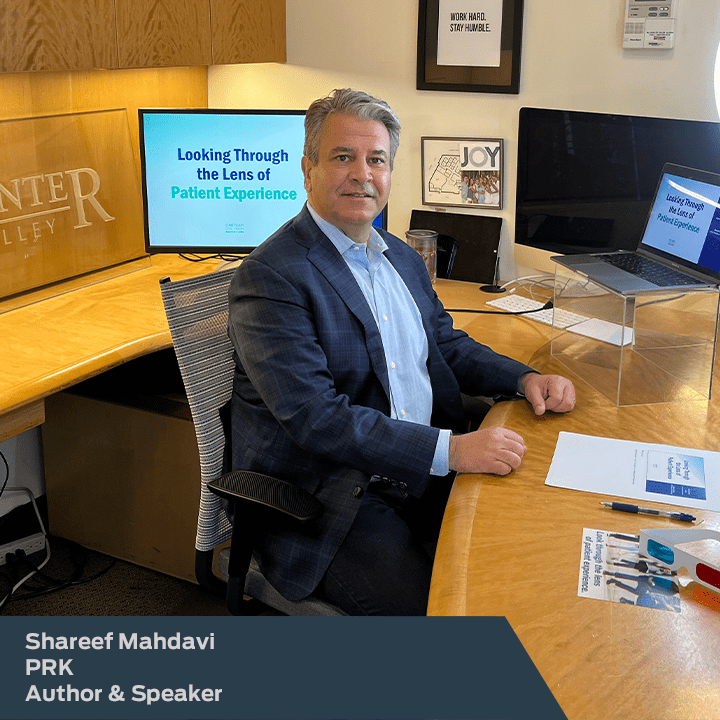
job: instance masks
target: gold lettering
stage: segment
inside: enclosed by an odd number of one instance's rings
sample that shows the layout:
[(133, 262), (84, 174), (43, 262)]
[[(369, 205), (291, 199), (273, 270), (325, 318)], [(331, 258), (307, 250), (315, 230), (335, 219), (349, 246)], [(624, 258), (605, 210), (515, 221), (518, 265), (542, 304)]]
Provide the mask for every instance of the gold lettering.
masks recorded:
[(22, 178), (23, 185), (29, 181), (30, 183), (32, 196), (33, 200), (31, 204), (33, 206), (37, 206), (43, 204), (39, 197), (38, 190), (38, 181), (42, 181), (44, 176), (41, 174), (37, 174), (39, 175), (35, 175)]
[[(90, 226), (92, 223), (86, 219), (84, 201), (87, 200), (93, 207), (105, 222), (116, 219), (104, 210), (95, 196), (100, 188), (100, 178), (97, 172), (91, 168), (81, 168), (73, 170), (68, 170), (66, 174), (70, 175), (73, 186), (78, 222), (73, 229)], [(87, 194), (83, 194), (81, 186), (80, 173), (88, 174), (92, 181), (92, 188)]]
[(7, 212), (8, 210), (3, 206), (2, 197), (4, 194), (18, 209), (22, 209), (22, 204), (19, 192), (19, 179), (10, 181), (14, 186), (14, 195), (0, 182), (0, 212)]
[(64, 201), (68, 199), (68, 195), (66, 191), (62, 197), (58, 197), (57, 192), (64, 190), (61, 179), (56, 183), (54, 178), (62, 178), (63, 173), (61, 172), (55, 172), (53, 173), (48, 173), (44, 176), (47, 178), (50, 192), (50, 201), (51, 203)]
[[(90, 226), (92, 222), (86, 217), (88, 203), (106, 223), (115, 219), (102, 206), (96, 196), (100, 189), (100, 176), (93, 168), (79, 168), (65, 172), (59, 171), (46, 174), (37, 174), (11, 180), (5, 184), (0, 183), (0, 213), (10, 211), (3, 203), (3, 197), (7, 199), (20, 210), (23, 210), (23, 198), (21, 194), (21, 185), (28, 188), (32, 207), (36, 207), (51, 203), (67, 202), (70, 194), (64, 188), (63, 175), (69, 176), (72, 184), (72, 192), (77, 218), (77, 222), (74, 229)], [(19, 221), (72, 208), (68, 206), (57, 209), (31, 213), (14, 219)], [(52, 233), (54, 221), (47, 221)], [(43, 183), (47, 184), (47, 192), (43, 188)], [(0, 222), (5, 223), (12, 221), (7, 219)], [(26, 204), (29, 198), (25, 197)]]

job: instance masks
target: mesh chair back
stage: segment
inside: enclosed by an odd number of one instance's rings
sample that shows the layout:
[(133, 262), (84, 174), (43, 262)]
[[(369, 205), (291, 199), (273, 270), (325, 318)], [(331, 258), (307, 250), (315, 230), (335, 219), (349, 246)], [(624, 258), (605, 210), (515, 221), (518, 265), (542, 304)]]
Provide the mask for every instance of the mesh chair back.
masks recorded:
[(175, 281), (163, 277), (160, 283), (163, 302), (196, 433), (200, 457), (201, 479), (201, 496), (195, 547), (199, 551), (209, 551), (226, 540), (231, 536), (231, 525), (227, 519), (220, 499), (207, 490), (206, 484), (222, 475), (225, 439), (220, 409), (231, 398), (234, 369), (233, 348), (227, 333), (228, 309), (228, 286), (235, 269), (231, 268), (198, 277)]

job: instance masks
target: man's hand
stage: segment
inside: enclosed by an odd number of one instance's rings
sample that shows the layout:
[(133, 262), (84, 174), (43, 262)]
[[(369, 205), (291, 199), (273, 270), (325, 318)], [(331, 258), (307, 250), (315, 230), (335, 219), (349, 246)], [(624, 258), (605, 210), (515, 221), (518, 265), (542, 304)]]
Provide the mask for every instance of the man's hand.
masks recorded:
[(506, 475), (519, 466), (527, 449), (521, 436), (511, 430), (500, 427), (490, 427), (462, 435), (453, 435), (450, 440), (450, 469), (460, 472), (489, 473), (500, 475)]
[(570, 380), (558, 375), (546, 375), (535, 373), (528, 373), (520, 379), (521, 389), (533, 408), (536, 415), (543, 415), (546, 410), (550, 410), (559, 413), (571, 411), (575, 407), (576, 397), (574, 385)]

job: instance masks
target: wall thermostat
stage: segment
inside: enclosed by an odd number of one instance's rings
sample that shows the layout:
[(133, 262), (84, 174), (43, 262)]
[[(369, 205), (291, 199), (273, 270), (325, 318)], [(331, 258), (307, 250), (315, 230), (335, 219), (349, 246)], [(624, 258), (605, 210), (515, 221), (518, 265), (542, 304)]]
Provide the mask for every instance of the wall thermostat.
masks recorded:
[(674, 39), (674, 27), (678, 0), (664, 0), (660, 3), (653, 0), (626, 0), (626, 9), (624, 27), (623, 48), (644, 48), (665, 49), (673, 47)]

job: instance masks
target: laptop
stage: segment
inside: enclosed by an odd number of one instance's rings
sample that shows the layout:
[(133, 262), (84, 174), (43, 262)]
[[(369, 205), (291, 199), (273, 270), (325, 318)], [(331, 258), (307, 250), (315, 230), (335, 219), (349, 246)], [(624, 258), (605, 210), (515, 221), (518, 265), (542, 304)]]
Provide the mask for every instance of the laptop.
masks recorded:
[(553, 256), (553, 260), (622, 295), (656, 292), (660, 289), (687, 291), (720, 286), (720, 175), (668, 163), (664, 166), (639, 245), (635, 251)]

